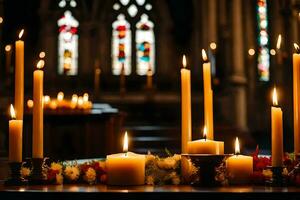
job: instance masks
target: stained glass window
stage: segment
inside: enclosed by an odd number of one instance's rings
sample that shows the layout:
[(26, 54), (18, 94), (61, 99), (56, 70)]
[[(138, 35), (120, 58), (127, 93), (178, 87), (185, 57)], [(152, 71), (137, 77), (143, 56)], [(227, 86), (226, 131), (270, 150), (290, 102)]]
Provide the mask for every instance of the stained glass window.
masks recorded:
[(140, 21), (136, 24), (136, 49), (137, 67), (136, 67), (138, 76), (139, 75), (146, 75), (147, 71), (151, 69), (153, 75), (154, 72), (155, 66), (154, 58), (155, 60), (155, 41), (153, 29), (154, 25), (150, 20), (149, 22), (148, 16), (144, 13), (141, 17)]
[(258, 64), (259, 80), (264, 81), (269, 81), (270, 77), (269, 69), (270, 65), (270, 57), (268, 44), (269, 42), (269, 38), (267, 30), (268, 28), (267, 6), (267, 0), (258, 0), (257, 3), (257, 12), (259, 37), (258, 38)]
[(77, 75), (78, 71), (78, 33), (77, 35), (78, 30), (79, 22), (73, 17), (71, 12), (67, 10), (68, 11), (65, 11), (63, 16), (58, 20), (59, 31), (58, 42), (58, 73), (60, 74), (73, 75)]
[(131, 71), (131, 34), (130, 25), (126, 20), (124, 15), (120, 14), (119, 16), (118, 14), (117, 20), (113, 23), (112, 28), (113, 26), (112, 37), (112, 73), (115, 75), (120, 75), (122, 67), (123, 65), (124, 67), (125, 75), (130, 75)]

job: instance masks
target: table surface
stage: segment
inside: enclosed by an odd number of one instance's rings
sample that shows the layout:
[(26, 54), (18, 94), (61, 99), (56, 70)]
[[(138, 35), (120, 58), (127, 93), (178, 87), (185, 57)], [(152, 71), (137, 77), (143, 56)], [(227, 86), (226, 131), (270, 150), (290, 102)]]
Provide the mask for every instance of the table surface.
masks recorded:
[(221, 197), (232, 199), (239, 199), (243, 197), (247, 197), (247, 199), (256, 199), (260, 198), (267, 199), (300, 199), (300, 187), (275, 187), (253, 186), (241, 186), (221, 187), (211, 188), (195, 187), (187, 185), (173, 186), (139, 186), (121, 187), (117, 186), (95, 185), (80, 184), (74, 185), (48, 185), (26, 186), (5, 186), (1, 182), (0, 189), (0, 196), (7, 196), (9, 199), (14, 198), (28, 198), (34, 196), (38, 198), (49, 199), (60, 197), (66, 199), (87, 199), (85, 198), (94, 199), (124, 199), (128, 198), (133, 199), (160, 199), (169, 197), (173, 199), (185, 199), (187, 198), (192, 199), (201, 197), (205, 197), (207, 199)]

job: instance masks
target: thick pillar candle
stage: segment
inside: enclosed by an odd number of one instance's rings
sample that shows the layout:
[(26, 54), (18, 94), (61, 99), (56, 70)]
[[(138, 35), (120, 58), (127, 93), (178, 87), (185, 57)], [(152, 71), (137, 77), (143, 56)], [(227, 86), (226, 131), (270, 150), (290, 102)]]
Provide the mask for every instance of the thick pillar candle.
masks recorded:
[(297, 52), (293, 54), (293, 102), (294, 114), (293, 112), (294, 120), (294, 151), (295, 155), (300, 153), (300, 109), (299, 103), (300, 99), (300, 90), (299, 92), (300, 86), (300, 50), (298, 45), (296, 44), (294, 44), (295, 48)]
[(191, 117), (191, 85), (190, 70), (186, 69), (186, 63), (187, 65), (185, 54), (183, 57), (182, 64), (183, 62), (183, 67), (181, 70), (181, 124), (181, 141), (181, 145), (182, 153), (187, 153), (188, 149), (188, 142), (191, 141), (192, 124)]
[(250, 156), (239, 155), (240, 151), (239, 145), (238, 138), (236, 138), (235, 153), (236, 154), (232, 156), (226, 160), (226, 166), (227, 172), (229, 176), (229, 182), (232, 184), (242, 184), (249, 183), (250, 177), (253, 172), (253, 158)]
[(280, 107), (278, 107), (278, 103), (277, 98), (276, 88), (274, 88), (273, 93), (273, 105), (271, 109), (271, 121), (272, 141), (272, 166), (275, 167), (282, 167), (283, 163), (283, 128), (282, 111)]
[(37, 65), (37, 69), (34, 71), (33, 76), (33, 99), (34, 103), (33, 108), (33, 129), (32, 156), (34, 158), (43, 158), (43, 80), (44, 72), (40, 69), (42, 69), (44, 65), (44, 61), (40, 60)]
[(206, 53), (204, 49), (202, 49), (202, 56), (204, 61), (203, 68), (203, 73), (204, 99), (204, 116), (205, 126), (207, 127), (208, 131), (207, 139), (213, 140), (214, 138), (213, 116), (213, 92), (211, 86), (211, 65), (208, 61)]
[(23, 120), (16, 120), (15, 112), (13, 107), (11, 104), (10, 111), (12, 119), (9, 122), (9, 162), (22, 162), (22, 134)]
[(16, 51), (15, 56), (15, 107), (18, 112), (16, 114), (16, 119), (21, 120), (23, 119), (24, 99), (24, 40), (23, 42), (20, 38), (22, 37), (24, 31), (23, 28), (19, 34), (19, 39), (15, 44)]

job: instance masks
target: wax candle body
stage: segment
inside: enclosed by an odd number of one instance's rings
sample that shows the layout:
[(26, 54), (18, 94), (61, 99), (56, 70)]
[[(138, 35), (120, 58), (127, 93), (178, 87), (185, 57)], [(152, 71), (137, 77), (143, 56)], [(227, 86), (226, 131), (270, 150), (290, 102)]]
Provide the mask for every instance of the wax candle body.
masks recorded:
[(203, 77), (204, 95), (204, 116), (205, 126), (206, 126), (208, 130), (207, 139), (209, 139), (213, 140), (214, 138), (213, 118), (213, 92), (211, 88), (211, 71), (210, 66), (211, 68), (210, 62), (205, 62), (203, 65)]
[(10, 120), (9, 123), (9, 161), (12, 162), (22, 162), (22, 136), (23, 120)]
[(249, 179), (251, 175), (253, 172), (253, 158), (250, 156), (239, 155), (235, 155), (233, 156), (232, 156), (226, 160), (226, 165), (227, 171), (229, 175), (229, 179), (230, 183), (237, 184), (244, 184), (249, 182)]
[(107, 165), (108, 184), (111, 185), (143, 185), (145, 180), (145, 156), (129, 152), (127, 154), (123, 153), (110, 155), (107, 156), (106, 167)]
[(217, 143), (217, 154), (222, 155), (224, 154), (224, 142), (222, 141), (216, 141)]
[(20, 40), (17, 40), (15, 44), (16, 51), (15, 56), (15, 104), (15, 108), (18, 112), (16, 114), (16, 119), (22, 120), (23, 119), (24, 99), (24, 42)]
[(152, 87), (153, 82), (152, 79), (152, 70), (151, 69), (147, 71), (147, 80), (146, 87), (147, 89), (151, 89)]
[(33, 76), (34, 74), (33, 97), (34, 104), (33, 107), (33, 141), (32, 146), (33, 150), (32, 154), (33, 158), (43, 158), (43, 76), (44, 74), (42, 70), (35, 70)]
[(188, 142), (191, 141), (191, 134), (192, 130), (191, 125), (192, 125), (191, 118), (191, 87), (190, 70), (186, 69), (182, 68), (184, 69), (181, 69), (181, 124), (181, 136), (182, 136), (181, 140), (182, 144), (181, 149), (182, 147), (182, 153), (187, 153), (188, 149)]
[(272, 135), (272, 166), (275, 167), (282, 167), (283, 163), (283, 135), (282, 112), (281, 108), (272, 106), (274, 107), (271, 108), (271, 115), (272, 123), (271, 121)]
[(293, 56), (293, 96), (294, 116), (294, 150), (295, 154), (299, 154), (300, 152), (300, 115), (300, 108), (299, 104), (300, 98), (300, 90), (299, 92), (300, 86), (300, 54), (294, 53)]
[(197, 140), (189, 142), (188, 143), (188, 153), (191, 154), (218, 154), (221, 152), (225, 153), (224, 152), (224, 149), (222, 151), (220, 148), (224, 147), (224, 143), (223, 145), (218, 144), (220, 143), (212, 140), (204, 139), (199, 139), (201, 140)]

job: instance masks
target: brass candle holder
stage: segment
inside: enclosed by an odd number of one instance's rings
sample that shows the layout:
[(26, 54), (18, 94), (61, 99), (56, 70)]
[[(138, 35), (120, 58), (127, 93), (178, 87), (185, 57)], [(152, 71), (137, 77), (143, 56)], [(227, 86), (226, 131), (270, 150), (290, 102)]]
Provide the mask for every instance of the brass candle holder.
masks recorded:
[(32, 185), (41, 185), (46, 184), (46, 179), (43, 173), (44, 158), (33, 158), (31, 159), (32, 167), (32, 171), (31, 175), (29, 179), (29, 184)]
[(230, 154), (217, 155), (205, 154), (182, 154), (183, 157), (185, 157), (190, 160), (193, 165), (197, 168), (197, 174), (196, 174), (198, 178), (195, 181), (191, 182), (192, 185), (206, 187), (213, 187), (220, 186), (221, 184), (216, 178), (217, 173), (216, 172), (216, 168), (218, 168), (222, 163), (224, 159), (232, 155)]
[(22, 162), (10, 162), (9, 165), (11, 173), (10, 172), (10, 177), (6, 180), (4, 184), (8, 186), (18, 186), (25, 185), (29, 182), (21, 176), (21, 172)]

